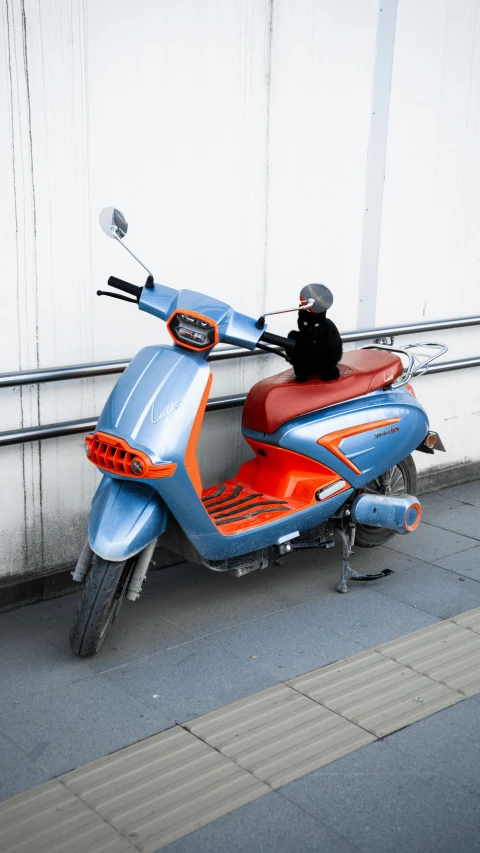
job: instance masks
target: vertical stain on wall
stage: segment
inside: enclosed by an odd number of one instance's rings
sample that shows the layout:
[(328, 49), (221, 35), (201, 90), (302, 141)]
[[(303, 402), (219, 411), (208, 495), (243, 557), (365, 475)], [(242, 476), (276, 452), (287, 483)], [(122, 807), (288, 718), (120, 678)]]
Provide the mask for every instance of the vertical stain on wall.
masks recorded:
[(264, 311), (266, 307), (267, 283), (268, 247), (269, 203), (269, 183), (270, 177), (269, 172), (270, 150), (270, 109), (271, 93), (272, 71), (272, 52), (273, 32), (274, 0), (267, 0), (266, 44), (265, 55), (265, 72), (266, 106), (265, 147), (265, 213), (264, 236), (264, 260), (262, 306)]
[[(33, 149), (32, 126), (31, 99), (28, 52), (27, 25), (25, 6), (25, 0), (20, 0), (24, 72), (25, 78), (29, 152), (31, 179), (32, 197), (33, 232), (33, 269), (35, 293), (35, 346), (37, 367), (40, 367), (39, 348), (39, 308), (38, 285), (37, 244), (37, 217)], [(40, 549), (42, 563), (44, 554), (43, 505), (42, 445), (39, 441), (38, 451), (39, 501), (39, 511)], [(38, 423), (41, 424), (40, 386), (36, 385)]]
[[(15, 238), (16, 278), (17, 308), (18, 363), (20, 371), (22, 367), (22, 362), (20, 342), (20, 314), (19, 291), (20, 282), (19, 271), (19, 238), (18, 215), (16, 146), (14, 112), (14, 97), (12, 67), (11, 29), (13, 25), (13, 8), (12, 12), (12, 23), (10, 17), (9, 0), (5, 0), (7, 51), (8, 79), (10, 92), (10, 111), (12, 166), (13, 186), (13, 203)], [(21, 443), (20, 450), (22, 475), (23, 501), (24, 557), (26, 567), (28, 564), (27, 507), (25, 461), (25, 446)], [(23, 388), (20, 385), (19, 394), (20, 416), (20, 427), (24, 428), (24, 411)]]

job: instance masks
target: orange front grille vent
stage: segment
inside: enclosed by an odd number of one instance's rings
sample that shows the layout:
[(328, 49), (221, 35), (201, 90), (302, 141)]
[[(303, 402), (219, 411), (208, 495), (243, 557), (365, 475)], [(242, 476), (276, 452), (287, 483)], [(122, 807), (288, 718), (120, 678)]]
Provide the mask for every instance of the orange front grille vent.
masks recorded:
[(156, 478), (173, 476), (177, 466), (173, 463), (154, 464), (145, 452), (131, 448), (125, 440), (100, 432), (94, 434), (86, 435), (85, 444), (87, 456), (92, 463), (103, 470), (125, 476), (140, 478)]

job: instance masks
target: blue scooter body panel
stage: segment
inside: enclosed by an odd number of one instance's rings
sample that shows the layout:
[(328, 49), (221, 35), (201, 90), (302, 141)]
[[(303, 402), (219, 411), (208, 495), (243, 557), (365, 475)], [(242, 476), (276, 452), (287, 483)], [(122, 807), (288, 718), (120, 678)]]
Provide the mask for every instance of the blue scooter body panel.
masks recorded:
[(176, 346), (148, 346), (139, 351), (121, 376), (109, 397), (97, 424), (97, 430), (123, 438), (132, 446), (147, 453), (154, 464), (172, 462), (183, 464), (186, 449), (192, 428), (210, 373), (209, 367), (204, 358)]
[(153, 288), (143, 288), (139, 303), (140, 310), (150, 313), (166, 321), (176, 311), (195, 311), (208, 317), (217, 324), (220, 340), (226, 343), (245, 347), (249, 349), (254, 349), (266, 327), (258, 329), (253, 318), (235, 311), (226, 303), (196, 291), (186, 290), (177, 291), (156, 283)]
[[(194, 351), (175, 344), (169, 346), (149, 346), (140, 351), (122, 375), (107, 401), (96, 430), (125, 440), (130, 446), (146, 453), (155, 466), (173, 462), (177, 466), (172, 476), (135, 479), (109, 471), (94, 497), (89, 532), (91, 548), (105, 558), (121, 560), (141, 550), (165, 529), (170, 511), (204, 560), (220, 560), (254, 551), (276, 543), (292, 534), (310, 529), (331, 517), (353, 492), (403, 459), (423, 440), (428, 430), (428, 418), (418, 402), (405, 388), (382, 390), (307, 414), (285, 423), (273, 434), (256, 433), (243, 429), (244, 436), (292, 451), (320, 462), (346, 481), (349, 487), (342, 493), (291, 514), (234, 534), (226, 535), (214, 524), (202, 503), (194, 449), (190, 445), (193, 426), (203, 404), (210, 377), (205, 351)], [(194, 311), (211, 319), (217, 324), (221, 341), (254, 349), (263, 331), (256, 328), (254, 319), (238, 313), (225, 303), (189, 290), (178, 291), (155, 284), (154, 288), (143, 288), (138, 307), (167, 321), (175, 311)], [(389, 419), (399, 419), (392, 427), (375, 428), (343, 438), (339, 444), (340, 458), (327, 446), (317, 443), (321, 438), (341, 430)]]
[[(422, 442), (429, 429), (428, 418), (425, 411), (415, 397), (405, 387), (395, 389), (383, 389), (308, 414), (285, 423), (272, 434), (264, 434), (243, 428), (243, 435), (247, 438), (282, 447), (313, 458), (335, 471), (357, 490), (392, 467), (403, 459)], [(339, 450), (361, 473), (357, 473), (329, 449), (318, 442), (327, 435), (351, 428), (394, 419), (398, 419), (397, 423), (371, 429), (344, 438), (339, 445)]]
[(121, 561), (130, 557), (139, 552), (165, 531), (168, 519), (168, 509), (158, 493), (142, 483), (116, 479), (104, 476), (93, 498), (88, 528), (88, 537), (91, 549), (99, 556), (110, 561)]
[[(208, 366), (204, 359), (180, 347), (151, 346), (141, 350), (127, 368), (112, 391), (97, 424), (97, 431), (125, 439), (130, 445), (147, 453), (155, 464), (176, 463), (175, 475), (164, 478), (145, 478), (133, 482), (133, 486), (145, 484), (144, 500), (150, 500), (150, 489), (158, 495), (175, 517), (192, 543), (206, 560), (220, 560), (264, 547), (293, 532), (307, 530), (327, 519), (347, 499), (347, 492), (315, 506), (246, 532), (227, 536), (221, 534), (206, 511), (195, 488), (185, 457), (191, 432), (210, 374)], [(108, 559), (123, 559), (131, 554), (131, 541), (126, 537), (123, 553), (117, 535), (118, 520), (115, 516), (111, 522), (108, 513), (102, 512), (102, 523), (95, 521), (96, 536), (90, 539), (91, 548), (98, 554), (101, 546), (106, 557), (107, 542), (113, 543), (108, 552)], [(111, 472), (106, 480), (132, 483), (132, 478)], [(138, 516), (138, 507), (136, 503), (132, 507), (132, 517)], [(128, 502), (122, 506), (128, 516)], [(92, 514), (97, 518), (100, 512), (93, 509)]]

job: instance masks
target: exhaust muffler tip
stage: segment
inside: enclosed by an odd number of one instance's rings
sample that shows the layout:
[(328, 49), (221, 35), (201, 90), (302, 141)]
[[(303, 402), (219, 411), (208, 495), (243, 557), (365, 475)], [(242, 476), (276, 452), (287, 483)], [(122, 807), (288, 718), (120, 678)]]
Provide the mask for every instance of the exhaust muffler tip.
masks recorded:
[(390, 529), (398, 533), (405, 534), (412, 532), (418, 527), (422, 514), (420, 503), (416, 497), (409, 495), (393, 496), (362, 493), (355, 498), (351, 509), (353, 521), (359, 524)]

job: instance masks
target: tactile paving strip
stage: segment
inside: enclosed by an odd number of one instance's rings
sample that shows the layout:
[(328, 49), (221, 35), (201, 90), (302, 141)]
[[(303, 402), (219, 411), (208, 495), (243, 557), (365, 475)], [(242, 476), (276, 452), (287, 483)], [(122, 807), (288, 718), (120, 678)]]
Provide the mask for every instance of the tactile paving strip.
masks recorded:
[(61, 780), (86, 803), (141, 850), (150, 853), (269, 792), (269, 788), (253, 776), (183, 729), (177, 726), (160, 734), (62, 776)]
[(87, 853), (131, 853), (137, 849), (55, 779), (0, 804), (0, 850), (4, 853)]
[(456, 624), (469, 629), (477, 633), (480, 633), (480, 607), (479, 607), (451, 618), (449, 621), (456, 623)]
[(377, 648), (380, 653), (427, 676), (435, 681), (442, 683), (466, 696), (470, 696), (480, 691), (480, 635), (451, 621), (445, 621)]
[(227, 813), (376, 739), (447, 707), (480, 690), (480, 607), (424, 630), (280, 684), (96, 761), (0, 804), (0, 850), (4, 853), (130, 853), (136, 849), (151, 853)]
[(330, 665), (287, 682), (295, 689), (379, 737), (388, 734), (462, 700), (462, 695), (414, 671), (403, 666), (375, 651), (367, 651), (343, 661)]
[(185, 727), (273, 788), (282, 786), (375, 740), (370, 734), (288, 687), (280, 684), (189, 722)]

